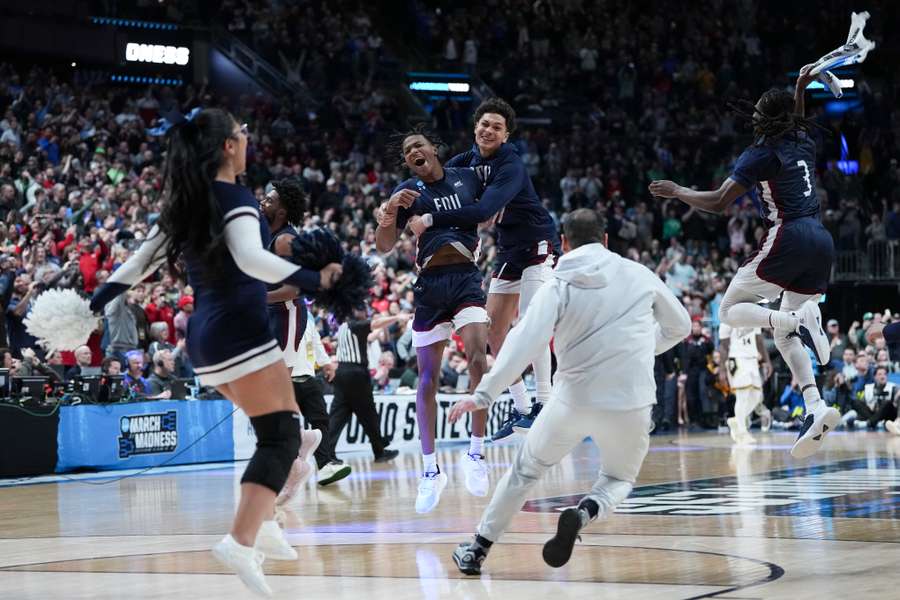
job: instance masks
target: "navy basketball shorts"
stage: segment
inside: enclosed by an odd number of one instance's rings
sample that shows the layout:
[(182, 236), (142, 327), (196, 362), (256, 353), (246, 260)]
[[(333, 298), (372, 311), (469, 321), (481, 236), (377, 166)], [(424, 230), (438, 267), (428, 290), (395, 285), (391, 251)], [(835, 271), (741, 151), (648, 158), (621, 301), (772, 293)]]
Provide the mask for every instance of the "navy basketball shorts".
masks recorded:
[(798, 218), (775, 224), (767, 232), (756, 254), (750, 257), (737, 272), (731, 284), (764, 300), (776, 300), (783, 291), (812, 296), (826, 293), (835, 254), (833, 239), (817, 218)]
[(413, 346), (423, 347), (451, 338), (452, 331), (473, 323), (488, 323), (488, 317), (485, 309), (486, 297), (482, 285), (482, 275), (473, 263), (441, 266), (426, 269), (420, 273), (414, 286)]
[(543, 240), (533, 244), (499, 249), (496, 259), (490, 286), (489, 293), (494, 294), (520, 294), (522, 279), (535, 278), (543, 282), (548, 280), (560, 254), (559, 244), (554, 240)]

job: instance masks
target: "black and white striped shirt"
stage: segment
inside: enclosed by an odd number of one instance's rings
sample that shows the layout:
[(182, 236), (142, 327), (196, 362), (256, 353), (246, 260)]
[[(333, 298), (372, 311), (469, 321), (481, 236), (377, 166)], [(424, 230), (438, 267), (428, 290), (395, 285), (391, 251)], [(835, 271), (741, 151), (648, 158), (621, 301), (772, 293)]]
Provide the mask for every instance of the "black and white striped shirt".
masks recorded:
[(368, 367), (367, 347), (367, 338), (371, 330), (371, 322), (367, 320), (343, 322), (340, 326), (337, 333), (337, 359), (339, 363), (350, 363)]

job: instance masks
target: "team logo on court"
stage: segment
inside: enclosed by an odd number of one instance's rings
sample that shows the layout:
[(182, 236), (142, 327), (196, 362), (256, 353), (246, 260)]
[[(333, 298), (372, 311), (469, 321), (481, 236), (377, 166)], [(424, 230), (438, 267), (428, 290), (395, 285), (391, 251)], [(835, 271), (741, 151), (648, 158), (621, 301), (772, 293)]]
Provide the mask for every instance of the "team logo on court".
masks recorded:
[[(723, 515), (742, 513), (760, 513), (771, 516), (805, 516), (859, 518), (896, 518), (900, 513), (900, 464), (889, 459), (843, 461), (825, 466), (784, 470), (741, 477), (724, 477), (637, 487), (630, 496), (616, 508), (618, 514), (698, 516)], [(528, 501), (522, 509), (529, 512), (557, 512), (576, 505), (583, 495), (568, 495)]]
[(173, 410), (164, 413), (133, 415), (123, 416), (120, 421), (120, 433), (118, 440), (119, 459), (124, 459), (137, 455), (171, 452), (177, 447), (178, 440), (177, 425), (177, 412)]

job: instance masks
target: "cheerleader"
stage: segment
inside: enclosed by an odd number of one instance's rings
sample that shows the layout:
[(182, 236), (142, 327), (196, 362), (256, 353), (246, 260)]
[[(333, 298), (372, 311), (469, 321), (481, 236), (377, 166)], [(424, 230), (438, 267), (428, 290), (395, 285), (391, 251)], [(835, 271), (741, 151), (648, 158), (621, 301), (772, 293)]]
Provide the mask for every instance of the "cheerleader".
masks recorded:
[(202, 384), (212, 386), (247, 413), (259, 441), (241, 480), (241, 498), (231, 531), (212, 550), (217, 559), (235, 571), (248, 588), (263, 596), (272, 595), (261, 568), (264, 557), (291, 560), (298, 558), (274, 520), (274, 503), (302, 446), (299, 415), (290, 377), (280, 349), (269, 328), (265, 284), (286, 283), (312, 294), (331, 287), (343, 270), (339, 263), (326, 264), (319, 272), (302, 268), (265, 250), (270, 235), (253, 194), (235, 181), (245, 170), (248, 130), (223, 109), (206, 109), (170, 129), (165, 174), (164, 205), (158, 223), (151, 230), (144, 244), (94, 295), (90, 307), (96, 312), (118, 295), (156, 271), (165, 261), (176, 271), (181, 264), (194, 291), (195, 309), (187, 330), (187, 350)]

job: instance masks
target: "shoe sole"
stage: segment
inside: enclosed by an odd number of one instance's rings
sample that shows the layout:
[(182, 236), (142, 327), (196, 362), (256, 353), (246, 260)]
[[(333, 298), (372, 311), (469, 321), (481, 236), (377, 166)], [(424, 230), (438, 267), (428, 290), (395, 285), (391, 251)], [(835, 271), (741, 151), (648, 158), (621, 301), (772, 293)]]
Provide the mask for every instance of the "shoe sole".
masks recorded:
[[(275, 506), (282, 506), (290, 502), (301, 488), (308, 480), (312, 473), (312, 467), (306, 462), (301, 462), (299, 469), (299, 474), (296, 483), (292, 483), (290, 488), (284, 487), (275, 499)], [(301, 460), (299, 456), (297, 460)]]
[(529, 427), (513, 426), (513, 432), (522, 435), (527, 435), (530, 430), (530, 425)]
[(452, 554), (452, 558), (457, 567), (459, 571), (466, 575), (480, 575), (481, 573), (480, 568), (476, 568), (466, 567), (462, 566), (455, 552)]
[(800, 459), (806, 458), (816, 453), (824, 442), (825, 435), (836, 428), (841, 421), (840, 413), (835, 408), (829, 408), (822, 417), (822, 422), (820, 426), (815, 425), (800, 438), (794, 444), (790, 452), (793, 457)]
[[(827, 336), (822, 328), (822, 321), (821, 312), (816, 304), (809, 302), (809, 308), (804, 308), (804, 312), (807, 312), (815, 321), (814, 329), (812, 324), (805, 327), (814, 352), (820, 365), (827, 365), (830, 359), (830, 353), (831, 349)], [(817, 346), (817, 340), (821, 341)], [(817, 330), (818, 334), (813, 333)]]
[(445, 473), (441, 473), (439, 479), (439, 486), (434, 503), (429, 507), (425, 510), (421, 510), (417, 507), (414, 508), (418, 514), (426, 514), (432, 511), (436, 508), (439, 503), (442, 493), (448, 483), (448, 479)]
[[(299, 457), (305, 462), (317, 449), (322, 441), (323, 437), (321, 430), (315, 429), (310, 430), (304, 430), (308, 437), (313, 436), (316, 438), (314, 441), (306, 446), (301, 446), (299, 453)], [(308, 432), (314, 432), (312, 433), (307, 433)]]
[(348, 476), (352, 471), (351, 467), (348, 465), (344, 465), (342, 468), (337, 470), (334, 475), (329, 478), (318, 481), (318, 485), (325, 486), (338, 481)]
[(543, 559), (550, 567), (559, 568), (566, 564), (570, 559), (581, 525), (581, 520), (578, 510), (574, 508), (569, 508), (562, 513), (559, 519), (556, 535), (545, 543), (543, 550)]

